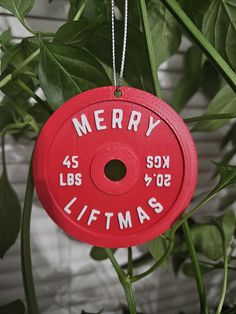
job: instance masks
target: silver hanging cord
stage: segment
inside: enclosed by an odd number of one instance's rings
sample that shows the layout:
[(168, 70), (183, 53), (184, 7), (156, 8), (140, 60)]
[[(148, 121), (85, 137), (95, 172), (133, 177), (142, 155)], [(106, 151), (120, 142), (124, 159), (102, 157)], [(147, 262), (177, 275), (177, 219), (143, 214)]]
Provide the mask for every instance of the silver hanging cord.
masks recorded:
[(125, 0), (124, 27), (123, 45), (122, 54), (121, 65), (119, 78), (117, 78), (116, 69), (116, 57), (115, 38), (115, 0), (111, 0), (111, 4), (112, 24), (112, 53), (113, 71), (113, 75), (114, 85), (118, 87), (118, 88), (122, 85), (124, 70), (125, 61), (126, 49), (127, 40), (128, 22), (128, 0)]

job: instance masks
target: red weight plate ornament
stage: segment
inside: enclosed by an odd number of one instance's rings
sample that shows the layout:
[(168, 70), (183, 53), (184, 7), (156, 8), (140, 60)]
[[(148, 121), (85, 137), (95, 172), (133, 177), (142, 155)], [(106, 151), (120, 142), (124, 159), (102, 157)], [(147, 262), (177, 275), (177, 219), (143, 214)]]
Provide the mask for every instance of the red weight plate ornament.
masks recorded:
[(33, 161), (33, 173), (37, 193), (44, 208), (55, 222), (67, 233), (76, 239), (101, 247), (126, 247), (136, 245), (151, 240), (167, 230), (185, 209), (191, 200), (195, 188), (197, 177), (197, 157), (195, 147), (190, 134), (185, 124), (176, 112), (162, 100), (146, 92), (128, 87), (121, 87), (121, 97), (115, 95), (116, 86), (93, 89), (76, 96), (67, 102), (51, 116), (43, 128), (36, 144)]

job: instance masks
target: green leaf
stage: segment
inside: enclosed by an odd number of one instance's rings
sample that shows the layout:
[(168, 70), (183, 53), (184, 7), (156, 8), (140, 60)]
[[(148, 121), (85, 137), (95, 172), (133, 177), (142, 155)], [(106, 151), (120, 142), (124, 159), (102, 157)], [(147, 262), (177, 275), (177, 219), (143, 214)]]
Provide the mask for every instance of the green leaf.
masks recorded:
[(9, 28), (0, 35), (0, 47), (2, 46), (4, 47), (8, 45), (9, 45), (10, 42), (12, 37), (11, 33), (11, 29)]
[(201, 71), (200, 73), (202, 58), (202, 54), (198, 47), (192, 46), (187, 52), (185, 58), (185, 71), (184, 75), (181, 80), (177, 84), (173, 96), (172, 101), (172, 105), (175, 110), (179, 112), (186, 104), (189, 99), (196, 93), (199, 87), (200, 83), (201, 75)]
[[(86, 4), (85, 8), (84, 8), (82, 16), (79, 18), (82, 20), (84, 20), (92, 22), (102, 17), (106, 17), (106, 6), (110, 4), (107, 4), (106, 0), (89, 0)], [(76, 13), (83, 3), (85, 1), (81, 0), (77, 0), (74, 1), (73, 0), (70, 2), (74, 2)], [(76, 2), (76, 1), (77, 1), (77, 5)]]
[(185, 261), (187, 258), (187, 254), (181, 253), (183, 254), (174, 254), (172, 257), (172, 262), (173, 268), (175, 275), (177, 275), (182, 265)]
[(206, 60), (204, 63), (202, 70), (201, 77), (201, 87), (203, 92), (208, 98), (212, 99), (220, 89), (221, 81), (221, 77), (219, 73), (215, 67), (213, 66), (209, 60)]
[(33, 7), (34, 3), (34, 0), (0, 0), (0, 6), (9, 11), (13, 14), (19, 19), (21, 20), (30, 12)]
[[(141, 32), (133, 26), (129, 24), (128, 27), (128, 35), (125, 68), (124, 74), (124, 78), (127, 83), (133, 87), (140, 88), (153, 93), (153, 84), (149, 61), (147, 51), (146, 45), (145, 38), (142, 32)], [(103, 63), (105, 63), (110, 69), (112, 66), (112, 56), (111, 27), (110, 23), (104, 26), (98, 27), (89, 41), (85, 47), (97, 58)], [(121, 59), (123, 43), (123, 23), (116, 20), (116, 37), (117, 69), (118, 72), (119, 70)]]
[(1, 104), (0, 102), (0, 132), (1, 132), (3, 128), (4, 128), (11, 123), (15, 122), (14, 121), (12, 108), (11, 108), (2, 102)]
[[(90, 252), (90, 254), (91, 258), (97, 261), (99, 261), (106, 260), (108, 257), (104, 249), (105, 248), (93, 246)], [(114, 253), (118, 250), (116, 249), (112, 249), (112, 252)]]
[[(236, 113), (236, 95), (231, 88), (227, 85), (226, 85), (218, 92), (209, 105), (209, 106), (204, 114), (204, 115), (217, 114), (232, 113)], [(195, 126), (193, 130), (194, 131), (200, 131), (209, 132), (214, 131), (219, 128), (225, 125), (229, 120), (230, 119), (216, 119), (218, 120), (204, 121), (199, 121)]]
[(219, 225), (220, 225), (223, 231), (225, 239), (226, 245), (227, 246), (228, 246), (231, 240), (234, 233), (235, 226), (236, 220), (235, 214), (233, 210), (229, 210), (221, 217), (217, 219), (218, 226)]
[[(31, 40), (26, 38), (21, 41), (21, 43), (17, 44), (14, 45), (5, 52), (1, 60), (1, 72), (5, 71), (9, 65), (10, 64), (14, 66), (16, 68), (21, 65), (22, 62), (36, 51), (39, 47), (36, 41), (31, 39)], [(23, 72), (35, 72), (37, 73), (39, 58), (37, 57), (29, 64), (21, 71)]]
[[(15, 100), (19, 103), (19, 101), (25, 101), (30, 98), (30, 96), (18, 86), (14, 80), (12, 80), (9, 82), (2, 88), (2, 92), (9, 98)], [(34, 81), (31, 78), (31, 77), (26, 74), (22, 73), (21, 72), (18, 76), (18, 78), (22, 81), (33, 90), (35, 89)], [(13, 72), (15, 68), (11, 65), (10, 64), (1, 76), (0, 74), (0, 80), (9, 74)]]
[[(129, 23), (131, 24), (138, 29), (142, 28), (141, 27), (141, 21), (140, 14), (141, 16), (139, 1), (129, 1), (129, 15), (128, 20), (129, 18)], [(121, 14), (124, 16), (124, 0), (116, 0), (115, 3), (116, 5), (119, 9)]]
[[(222, 240), (221, 235), (218, 228), (215, 224), (201, 224), (194, 226), (191, 230), (191, 232), (195, 248), (204, 255), (210, 259), (217, 260), (223, 256)], [(225, 240), (226, 246), (228, 246), (232, 237), (234, 233), (235, 223), (235, 215), (233, 211), (227, 211), (224, 215), (217, 219), (217, 223), (221, 226), (225, 236)]]
[(38, 105), (38, 103), (35, 104), (30, 106), (28, 110), (27, 111), (36, 121), (38, 124), (42, 124), (46, 122), (50, 116), (49, 112), (43, 107)]
[(172, 55), (177, 52), (178, 49), (181, 42), (181, 30), (176, 20), (159, 0), (151, 0), (148, 5), (148, 11), (151, 30), (152, 31), (153, 43), (156, 54), (157, 62), (158, 65), (162, 64), (165, 61)]
[(234, 70), (236, 69), (236, 14), (236, 4), (235, 0), (212, 0), (211, 4), (208, 9), (204, 16), (203, 23), (203, 32), (206, 37), (213, 45), (219, 52), (226, 61), (228, 61)]
[(202, 23), (204, 15), (204, 14), (210, 6), (211, 0), (180, 0), (181, 5), (184, 10), (193, 22), (197, 25), (200, 30), (202, 29)]
[(17, 195), (8, 180), (6, 172), (4, 171), (0, 179), (0, 258), (3, 258), (6, 252), (15, 242), (17, 238), (18, 234), (20, 230), (21, 214), (21, 206), (18, 199)]
[[(223, 154), (221, 159), (218, 164), (218, 165), (222, 165), (229, 164), (232, 159), (236, 153), (236, 147), (233, 147), (233, 148), (226, 151), (225, 154)], [(217, 176), (220, 168), (218, 166), (212, 176), (212, 178), (213, 178)]]
[(41, 51), (39, 75), (41, 86), (49, 103), (53, 106), (58, 107), (66, 101), (80, 92), (100, 86), (111, 85), (111, 83), (104, 69), (94, 57), (85, 50), (80, 48), (69, 47), (62, 45), (58, 45), (41, 41)]
[[(183, 273), (187, 276), (189, 277), (193, 277), (195, 276), (193, 270), (192, 263), (188, 262), (187, 262), (183, 264), (182, 269)], [(202, 265), (201, 263), (200, 267), (201, 273), (204, 274), (208, 273), (213, 270), (216, 269), (212, 266), (206, 265)]]
[(21, 118), (23, 122), (25, 122), (30, 126), (31, 126), (33, 130), (37, 133), (39, 133), (40, 129), (38, 124), (34, 117), (31, 115), (29, 113), (18, 106), (15, 106), (15, 109), (17, 113), (18, 113)]
[[(164, 254), (166, 251), (168, 247), (168, 240), (162, 237), (158, 237), (153, 240), (148, 242), (148, 249), (151, 254), (155, 260), (159, 260)], [(166, 232), (165, 235), (168, 235), (168, 232)]]
[(0, 306), (0, 314), (25, 314), (26, 312), (24, 303), (20, 300), (16, 300), (16, 301), (9, 303), (10, 304)]
[(236, 184), (236, 166), (226, 165), (216, 164), (216, 165), (218, 169), (217, 169), (220, 175), (220, 178), (218, 183), (214, 189), (213, 189), (209, 195), (210, 196), (212, 196), (216, 194), (225, 188), (230, 186), (234, 184)]
[(61, 26), (56, 33), (54, 37), (54, 43), (59, 44), (67, 45), (81, 48), (82, 47), (84, 46), (93, 34), (93, 33), (100, 23), (96, 18), (96, 21), (92, 22), (83, 21), (83, 20), (67, 23)]
[(214, 260), (218, 260), (223, 255), (222, 242), (221, 236), (219, 231), (217, 227), (213, 225), (209, 224), (201, 224), (203, 225), (198, 225), (192, 228), (191, 231), (194, 244), (196, 250), (200, 252), (204, 255), (210, 259)]

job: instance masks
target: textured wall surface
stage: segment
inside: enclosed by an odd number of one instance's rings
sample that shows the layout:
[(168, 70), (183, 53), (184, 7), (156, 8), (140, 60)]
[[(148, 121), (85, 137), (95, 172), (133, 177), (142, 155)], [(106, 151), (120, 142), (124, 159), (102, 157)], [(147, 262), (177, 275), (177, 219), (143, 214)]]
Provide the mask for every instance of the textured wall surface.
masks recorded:
[[(105, 313), (119, 313), (117, 309), (120, 303), (126, 303), (115, 273), (109, 262), (94, 262), (89, 256), (90, 246), (72, 240), (65, 236), (48, 217), (35, 197), (32, 221), (31, 241), (32, 247), (33, 268), (37, 294), (41, 313), (48, 314), (57, 314), (80, 313), (80, 309), (94, 312), (106, 307)], [(168, 314), (177, 314), (181, 308), (187, 313), (198, 313), (196, 288), (194, 282), (181, 274), (177, 277), (173, 274), (170, 263), (168, 270), (163, 268), (144, 280), (135, 287), (136, 294), (140, 310), (147, 314), (163, 313)], [(19, 240), (8, 252), (4, 260), (0, 262), (0, 304), (19, 298), (24, 298), (22, 279), (20, 269), (20, 253)], [(32, 150), (32, 143), (21, 141), (16, 143), (13, 139), (8, 138), (8, 143), (6, 147), (9, 176), (22, 202), (24, 195), (28, 166)], [(56, 0), (50, 5), (47, 0), (37, 0), (35, 6), (28, 19), (28, 23), (35, 29), (45, 31), (54, 31), (62, 24), (65, 19), (68, 8), (66, 1)], [(199, 182), (196, 193), (209, 189), (209, 183), (212, 167), (210, 160), (218, 158), (218, 140), (222, 133), (217, 133), (206, 135), (196, 134), (195, 138), (200, 161)], [(162, 65), (159, 71), (164, 100), (170, 102), (173, 89), (176, 83), (182, 74), (184, 54), (189, 44), (183, 39), (179, 52), (166, 63)], [(0, 28), (4, 30), (10, 26), (15, 40), (29, 35), (22, 27), (16, 19), (8, 13), (1, 11), (0, 16)], [(201, 114), (206, 106), (207, 101), (202, 94), (198, 93), (190, 101), (182, 114), (184, 118)], [(216, 301), (215, 297), (219, 294), (214, 288), (215, 284), (221, 281), (221, 274), (215, 276), (207, 277), (208, 292), (212, 302)], [(120, 261), (126, 261), (126, 250), (120, 250), (117, 255)], [(202, 211), (203, 215), (207, 215), (209, 207)], [(134, 252), (138, 257), (140, 253), (138, 249)]]

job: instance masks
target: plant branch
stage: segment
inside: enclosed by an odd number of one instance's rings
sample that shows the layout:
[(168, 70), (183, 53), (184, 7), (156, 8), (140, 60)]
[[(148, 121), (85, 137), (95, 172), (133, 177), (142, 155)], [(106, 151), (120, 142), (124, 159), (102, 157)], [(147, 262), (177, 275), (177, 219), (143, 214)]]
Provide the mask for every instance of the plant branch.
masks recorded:
[(19, 123), (15, 123), (7, 125), (2, 131), (1, 134), (2, 139), (1, 143), (2, 153), (3, 173), (4, 174), (7, 176), (6, 163), (5, 145), (5, 136), (10, 132), (14, 131), (18, 131), (18, 129), (21, 129), (27, 126), (29, 124), (26, 122), (20, 123), (19, 121)]
[(141, 274), (140, 274), (136, 276), (132, 277), (131, 281), (134, 282), (135, 282), (147, 276), (156, 270), (160, 266), (164, 263), (171, 253), (173, 249), (174, 245), (174, 243), (175, 229), (171, 229), (170, 235), (169, 238), (168, 248), (167, 249), (160, 259), (152, 266), (146, 271)]
[(152, 74), (154, 88), (156, 96), (161, 97), (160, 84), (158, 77), (158, 68), (157, 66), (155, 53), (152, 40), (152, 36), (149, 21), (147, 9), (145, 0), (140, 0), (141, 13), (144, 31), (146, 39), (147, 48), (148, 52), (150, 65)]
[(21, 234), (21, 264), (25, 294), (27, 303), (28, 313), (33, 314), (39, 314), (39, 313), (35, 291), (33, 276), (32, 271), (31, 251), (30, 238), (30, 223), (32, 207), (34, 190), (34, 185), (32, 173), (32, 166), (30, 166), (28, 177), (25, 197), (23, 210)]
[(74, 18), (74, 21), (78, 21), (80, 18), (85, 8), (88, 1), (89, 0), (84, 0), (77, 13)]
[(198, 290), (199, 297), (201, 310), (201, 314), (207, 314), (209, 313), (209, 309), (207, 304), (206, 295), (204, 284), (199, 264), (197, 256), (193, 242), (187, 219), (185, 220), (182, 225), (182, 226), (186, 240), (188, 250), (191, 258), (193, 270)]
[[(224, 263), (214, 263), (207, 261), (199, 260), (199, 262), (201, 265), (205, 265), (212, 266), (212, 269), (220, 269), (224, 268)], [(228, 269), (234, 271), (236, 271), (236, 267), (232, 266), (234, 265), (229, 265), (228, 263)]]
[(204, 205), (214, 197), (219, 191), (215, 190), (215, 187), (208, 195), (193, 208), (186, 214), (182, 215), (180, 219), (175, 223), (171, 229), (169, 236), (169, 242), (168, 247), (166, 251), (160, 259), (149, 269), (143, 273), (137, 276), (132, 277), (132, 282), (138, 281), (139, 280), (145, 277), (154, 271), (161, 265), (164, 263), (171, 253), (173, 249), (174, 245), (174, 240), (176, 231), (181, 227), (183, 223), (193, 215), (198, 209)]
[(123, 278), (127, 275), (125, 273), (121, 268), (113, 254), (112, 250), (108, 248), (104, 248), (104, 249), (106, 252), (106, 253), (110, 260), (117, 273), (119, 277)]
[(202, 50), (206, 56), (207, 56), (220, 72), (225, 79), (234, 91), (236, 92), (236, 75), (234, 72), (221, 56), (218, 52), (205, 37), (182, 9), (176, 0), (160, 0), (164, 5), (170, 12), (179, 22), (185, 30), (189, 33), (191, 37)]
[(133, 267), (132, 252), (132, 247), (128, 247), (128, 274), (131, 278), (133, 275)]
[(130, 314), (136, 314), (136, 306), (133, 292), (132, 287), (132, 282), (130, 276), (125, 274), (125, 273), (120, 266), (117, 261), (111, 249), (107, 248), (105, 248), (106, 253), (108, 256), (117, 274), (125, 293), (127, 300), (130, 312)]
[(0, 82), (0, 89), (6, 85), (9, 82), (17, 76), (17, 74), (19, 74), (21, 70), (29, 64), (39, 55), (40, 51), (40, 49), (37, 49), (37, 50), (22, 62), (12, 73), (3, 78)]
[(23, 90), (30, 96), (34, 99), (50, 114), (54, 113), (54, 111), (49, 105), (46, 101), (42, 100), (39, 96), (22, 81), (19, 79), (17, 79), (16, 82), (19, 87)]
[(126, 298), (128, 303), (130, 314), (134, 314), (138, 313), (136, 311), (136, 305), (133, 291), (132, 287), (132, 283), (131, 282), (127, 282), (127, 281), (122, 283), (122, 280), (121, 283), (125, 292)]
[(224, 268), (224, 272), (223, 285), (220, 300), (219, 304), (217, 308), (216, 314), (220, 314), (222, 310), (224, 303), (225, 298), (227, 289), (228, 271), (228, 263), (227, 248), (225, 238), (224, 231), (223, 231), (221, 226), (218, 226), (218, 230), (220, 231), (222, 240), (223, 252)]
[(187, 123), (191, 123), (201, 121), (216, 120), (231, 119), (236, 118), (236, 114), (234, 113), (225, 113), (221, 114), (217, 114), (205, 115), (192, 117), (184, 119), (184, 122)]

